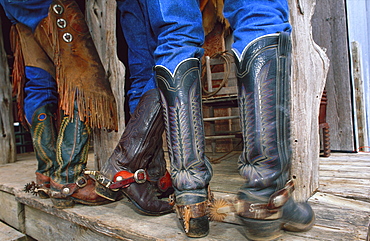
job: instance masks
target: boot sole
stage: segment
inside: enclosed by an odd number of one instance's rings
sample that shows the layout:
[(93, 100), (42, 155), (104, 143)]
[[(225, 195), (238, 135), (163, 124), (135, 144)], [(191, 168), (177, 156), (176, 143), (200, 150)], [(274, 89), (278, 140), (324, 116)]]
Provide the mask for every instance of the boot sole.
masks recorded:
[(72, 208), (76, 205), (74, 204), (81, 204), (89, 206), (97, 206), (107, 204), (113, 202), (109, 200), (98, 202), (89, 202), (77, 199), (72, 198), (68, 199), (63, 199), (51, 198), (51, 200), (54, 206), (58, 208), (64, 209), (65, 208)]
[(144, 209), (134, 200), (127, 194), (126, 194), (123, 189), (122, 192), (129, 200), (134, 206), (135, 208), (134, 210), (138, 211), (141, 215), (142, 214), (150, 216), (159, 216), (171, 213), (173, 212), (173, 209), (168, 210), (164, 211), (158, 212), (149, 211)]
[(65, 208), (73, 208), (75, 204), (75, 202), (73, 200), (69, 199), (63, 199), (51, 198), (51, 200), (53, 204), (56, 208), (64, 209)]
[(244, 225), (244, 229), (246, 236), (249, 240), (257, 240), (255, 241), (264, 240), (275, 240), (281, 236), (282, 234), (282, 223), (280, 219), (272, 220), (262, 220), (252, 219), (246, 218), (239, 216), (240, 219)]
[(296, 232), (303, 232), (307, 231), (311, 229), (315, 222), (315, 216), (309, 223), (305, 224), (300, 223), (288, 222), (284, 223), (282, 228), (287, 231)]

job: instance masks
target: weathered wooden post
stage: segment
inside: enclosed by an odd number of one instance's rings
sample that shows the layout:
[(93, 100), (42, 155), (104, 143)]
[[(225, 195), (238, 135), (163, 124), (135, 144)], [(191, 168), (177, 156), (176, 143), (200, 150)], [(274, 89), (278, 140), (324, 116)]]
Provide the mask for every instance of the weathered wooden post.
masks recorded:
[(86, 1), (86, 15), (88, 24), (97, 49), (106, 71), (107, 71), (111, 85), (117, 104), (119, 119), (119, 132), (110, 132), (98, 130), (94, 131), (95, 163), (97, 169), (100, 169), (101, 165), (109, 158), (118, 141), (125, 126), (124, 114), (124, 102), (125, 92), (124, 88), (125, 72), (125, 68), (122, 62), (118, 59), (117, 52), (116, 25), (116, 1), (111, 1), (94, 0), (90, 1)]
[[(0, 164), (15, 162), (16, 158), (16, 149), (14, 132), (13, 119), (12, 101), (11, 90), (11, 84), (9, 80), (9, 69), (7, 61), (6, 53), (4, 49), (4, 46), (2, 30), (0, 27), (0, 110), (0, 151)], [(1, 27), (1, 18), (0, 20), (0, 25)]]
[(329, 60), (323, 50), (313, 41), (311, 21), (317, 0), (289, 0), (291, 12), (290, 20), (293, 27), (292, 40), (293, 47), (292, 62), (292, 106), (293, 110), (292, 119), (293, 163), (292, 172), (292, 176), (295, 180), (296, 185), (295, 198), (298, 200), (305, 200), (311, 196), (314, 191), (318, 188), (319, 174), (319, 135), (318, 118), (320, 102), (325, 83), (329, 65)]

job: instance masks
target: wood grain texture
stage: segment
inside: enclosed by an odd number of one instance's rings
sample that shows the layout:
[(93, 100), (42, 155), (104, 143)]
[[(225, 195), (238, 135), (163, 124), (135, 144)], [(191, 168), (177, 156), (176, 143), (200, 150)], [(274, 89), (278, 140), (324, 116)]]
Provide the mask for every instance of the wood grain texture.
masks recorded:
[[(2, 164), (14, 162), (16, 158), (16, 148), (14, 132), (13, 120), (12, 97), (11, 84), (9, 78), (9, 69), (6, 54), (4, 47), (4, 41), (3, 37), (2, 28), (0, 28), (0, 111), (0, 151), (0, 165)], [(0, 27), (1, 25), (1, 18), (0, 20)]]
[(122, 133), (125, 126), (125, 113), (124, 109), (125, 95), (125, 77), (126, 69), (122, 62), (118, 59), (117, 50), (116, 23), (116, 1), (92, 0), (94, 1), (86, 1), (86, 19), (95, 44), (109, 79), (113, 93), (116, 99), (119, 122), (119, 128), (118, 132), (109, 132), (105, 130), (94, 130), (95, 169), (100, 169), (102, 165), (106, 162), (108, 158), (112, 153)]
[(316, 2), (316, 10), (312, 20), (313, 38), (315, 42), (323, 48), (325, 48), (325, 52), (330, 60), (330, 66), (328, 72), (326, 86), (328, 100), (327, 113), (327, 121), (330, 127), (331, 145), (331, 150), (341, 150), (352, 151), (355, 149), (354, 144), (352, 103), (352, 92), (350, 72), (348, 36), (347, 29), (347, 24), (345, 0), (321, 0)]
[(315, 8), (316, 0), (311, 0), (303, 1), (289, 0), (290, 12), (290, 21), (293, 27), (292, 38), (293, 51), (292, 58), (292, 136), (293, 150), (292, 177), (295, 181), (296, 185), (296, 191), (294, 195), (297, 200), (305, 200), (311, 196), (314, 191), (318, 188), (319, 172), (319, 134), (318, 119), (320, 102), (325, 83), (329, 65), (329, 60), (323, 49), (316, 44), (313, 39), (311, 21)]

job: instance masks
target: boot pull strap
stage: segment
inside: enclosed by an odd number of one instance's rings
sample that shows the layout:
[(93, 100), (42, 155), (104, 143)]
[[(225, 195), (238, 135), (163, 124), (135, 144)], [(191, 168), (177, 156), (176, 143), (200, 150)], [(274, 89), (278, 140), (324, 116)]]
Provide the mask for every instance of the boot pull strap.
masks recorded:
[(158, 189), (163, 192), (167, 191), (171, 186), (172, 188), (172, 180), (170, 175), (168, 171), (166, 169), (166, 171), (165, 175), (160, 178), (157, 183)]

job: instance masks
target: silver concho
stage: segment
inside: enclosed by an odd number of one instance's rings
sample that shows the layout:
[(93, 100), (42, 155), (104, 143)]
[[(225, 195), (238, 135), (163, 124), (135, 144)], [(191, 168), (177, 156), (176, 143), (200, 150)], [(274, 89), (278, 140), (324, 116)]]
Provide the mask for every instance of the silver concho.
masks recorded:
[(62, 14), (64, 10), (63, 6), (62, 6), (58, 4), (54, 4), (52, 8), (55, 13), (60, 15), (61, 14)]
[(70, 190), (70, 189), (66, 187), (62, 189), (62, 194), (67, 195), (69, 194)]
[(57, 19), (57, 25), (59, 28), (64, 29), (67, 25), (67, 23), (65, 19), (61, 18), (59, 19)]
[(68, 33), (64, 33), (63, 36), (63, 40), (68, 43), (71, 42), (72, 42), (73, 38), (72, 34), (71, 34), (67, 32)]

